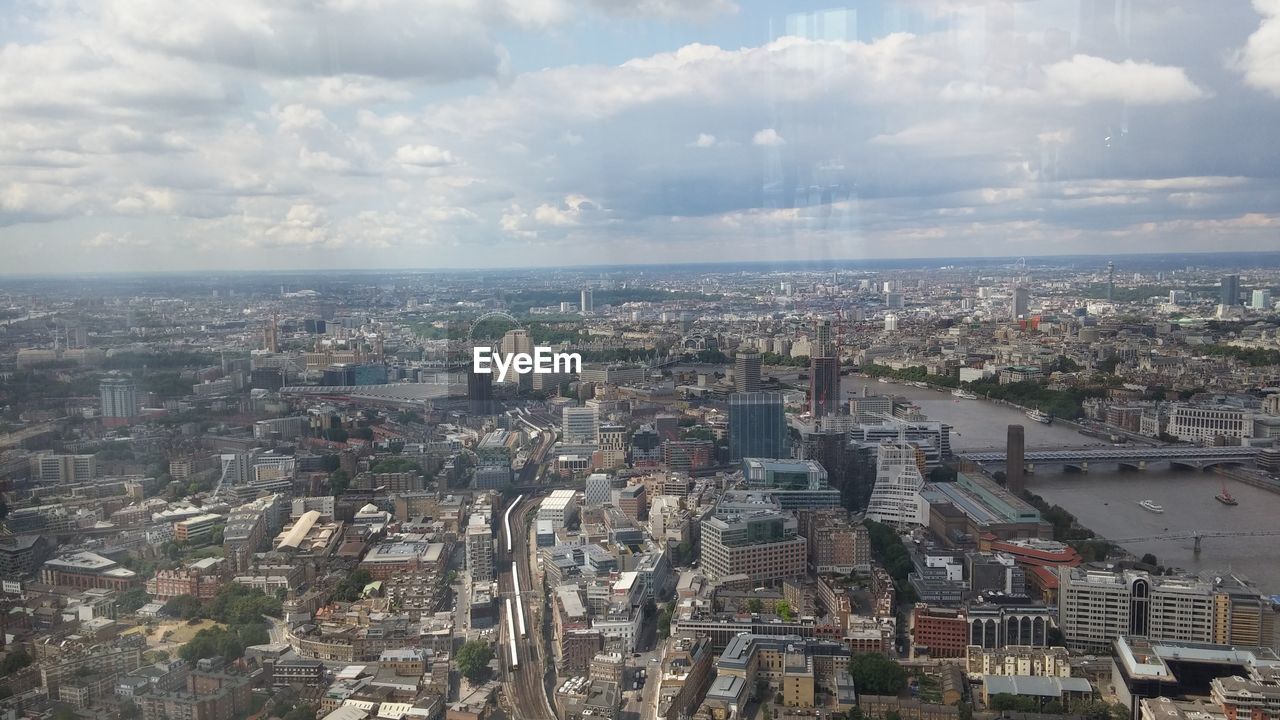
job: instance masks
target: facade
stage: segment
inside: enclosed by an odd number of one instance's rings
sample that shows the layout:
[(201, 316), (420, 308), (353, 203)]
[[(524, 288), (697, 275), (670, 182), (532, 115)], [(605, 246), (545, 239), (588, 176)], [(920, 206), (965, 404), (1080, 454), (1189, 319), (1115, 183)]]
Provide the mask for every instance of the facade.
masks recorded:
[(759, 680), (766, 681), (772, 689), (783, 696), (783, 704), (789, 707), (814, 707), (818, 690), (833, 695), (837, 695), (837, 684), (846, 676), (851, 652), (843, 642), (791, 636), (771, 636), (743, 634), (734, 637), (715, 662), (716, 674), (715, 684), (736, 679), (745, 687), (754, 688)]
[(42, 567), (40, 581), (55, 586), (82, 589), (96, 588), (123, 591), (137, 585), (139, 580), (136, 572), (120, 566), (117, 562), (88, 551), (81, 551), (63, 555), (47, 560)]
[(820, 418), (838, 414), (841, 403), (840, 382), (840, 365), (838, 357), (830, 356), (812, 357), (810, 365), (809, 411), (812, 418)]
[(767, 491), (778, 501), (784, 510), (826, 507), (838, 507), (840, 503), (840, 492), (829, 486), (827, 471), (818, 463), (812, 460), (781, 460), (761, 458), (743, 458), (741, 465), (744, 478), (749, 489)]
[(730, 459), (736, 462), (745, 457), (784, 458), (790, 456), (787, 446), (787, 429), (782, 394), (767, 392), (735, 393), (729, 398), (729, 437)]
[(494, 580), (494, 537), (490, 526), (486, 518), (480, 514), (473, 514), (465, 532), (467, 568), (473, 582), (487, 582)]
[(1175, 405), (1170, 412), (1166, 432), (1182, 441), (1204, 443), (1213, 441), (1216, 437), (1235, 438), (1250, 437), (1253, 431), (1253, 418), (1251, 412), (1242, 408), (1223, 406), (1209, 406)]
[(611, 496), (613, 485), (613, 479), (606, 473), (593, 473), (587, 477), (585, 482), (584, 507), (595, 508), (611, 502)]
[(835, 509), (806, 511), (800, 514), (800, 528), (807, 540), (810, 569), (819, 574), (831, 573), (847, 575), (856, 572), (867, 573), (871, 568), (871, 552), (869, 534), (864, 524), (851, 522), (846, 511)]
[(887, 442), (881, 444), (878, 449), (876, 479), (873, 487), (866, 514), (867, 519), (900, 527), (923, 525), (928, 522), (925, 504), (920, 495), (920, 490), (924, 483), (918, 464), (916, 447), (909, 442)]
[(797, 521), (788, 513), (768, 509), (713, 516), (702, 523), (701, 569), (712, 580), (735, 575), (746, 575), (754, 582), (763, 582), (803, 576), (806, 570), (807, 542), (797, 531)]
[(99, 386), (102, 418), (132, 418), (138, 414), (138, 404), (136, 386), (131, 379), (121, 377), (107, 377), (102, 380)]
[(597, 410), (595, 406), (584, 406), (580, 407), (565, 407), (562, 411), (562, 441), (569, 444), (594, 443), (597, 435), (599, 422)]
[(912, 611), (911, 639), (913, 655), (927, 654), (930, 658), (964, 658), (968, 644), (969, 631), (967, 618), (962, 610), (947, 608), (933, 608), (920, 602)]
[(1136, 571), (1117, 572), (1084, 570), (1080, 568), (1059, 567), (1059, 625), (1069, 648), (1082, 650), (1105, 651), (1114, 639), (1122, 635), (1139, 637), (1157, 641), (1212, 642), (1214, 626), (1214, 590), (1210, 583), (1179, 578), (1155, 577)]
[(966, 669), (970, 676), (992, 675), (1050, 677), (1071, 677), (1070, 653), (1065, 647), (1045, 647), (1039, 648), (1027, 646), (1012, 645), (996, 650), (990, 650), (975, 646), (968, 647), (966, 651)]
[(97, 476), (98, 470), (95, 455), (47, 454), (39, 454), (32, 459), (32, 474), (35, 479), (42, 482), (55, 482), (59, 483), (86, 482)]
[(735, 355), (734, 376), (734, 388), (736, 393), (752, 393), (761, 391), (762, 357), (759, 352), (739, 350)]
[(549, 521), (555, 529), (564, 528), (566, 523), (576, 515), (577, 508), (576, 499), (576, 492), (572, 490), (555, 490), (542, 501), (537, 512), (537, 521)]

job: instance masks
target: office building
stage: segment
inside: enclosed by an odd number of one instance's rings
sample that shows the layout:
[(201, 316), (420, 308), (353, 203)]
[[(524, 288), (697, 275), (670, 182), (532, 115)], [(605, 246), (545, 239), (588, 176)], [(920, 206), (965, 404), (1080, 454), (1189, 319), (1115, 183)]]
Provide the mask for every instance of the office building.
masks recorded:
[(788, 707), (814, 708), (821, 692), (837, 697), (848, 683), (848, 667), (852, 651), (845, 643), (827, 639), (806, 638), (795, 635), (760, 635), (745, 633), (733, 637), (715, 662), (716, 676), (707, 694), (706, 703), (713, 705), (745, 707), (748, 693), (754, 692), (758, 683), (767, 681), (771, 691), (782, 696), (782, 704)]
[(324, 370), (321, 385), (327, 386), (342, 387), (385, 385), (388, 381), (388, 374), (386, 365), (379, 363), (338, 363), (330, 366)]
[(598, 411), (594, 405), (575, 407), (566, 407), (562, 409), (562, 442), (568, 444), (595, 443), (597, 438), (599, 422)]
[(840, 507), (840, 493), (828, 485), (828, 473), (820, 464), (811, 460), (794, 460), (759, 458), (743, 458), (740, 465), (748, 489), (765, 491), (778, 501), (783, 510), (809, 508)]
[(576, 493), (572, 490), (555, 490), (550, 495), (543, 499), (537, 512), (537, 520), (550, 522), (554, 529), (564, 528), (569, 521), (576, 515), (577, 509)]
[(100, 383), (101, 416), (105, 418), (132, 418), (138, 414), (138, 406), (136, 386), (130, 378), (116, 376), (104, 378)]
[(32, 457), (31, 466), (33, 478), (41, 482), (69, 483), (74, 482), (87, 482), (98, 475), (97, 464), (95, 455), (43, 454)]
[(1027, 317), (1029, 313), (1030, 296), (1030, 292), (1029, 288), (1023, 285), (1017, 285), (1012, 289), (1011, 308), (1011, 319), (1016, 321)]
[(1251, 307), (1256, 310), (1267, 310), (1271, 309), (1272, 303), (1271, 289), (1256, 289), (1252, 291), (1251, 302)]
[(1219, 304), (1222, 306), (1231, 307), (1239, 304), (1240, 288), (1240, 280), (1239, 275), (1232, 274), (1223, 276), (1220, 283), (1220, 297)]
[(897, 332), (899, 325), (899, 316), (893, 313), (889, 313), (884, 316), (883, 323), (883, 328), (886, 333), (892, 333)]
[(79, 551), (61, 555), (47, 560), (41, 568), (40, 581), (46, 584), (59, 587), (69, 587), (83, 590), (92, 588), (124, 591), (139, 584), (140, 579), (137, 573), (122, 566), (115, 561), (88, 551)]
[(777, 505), (752, 497), (738, 497), (733, 493), (726, 493), (717, 506), (712, 517), (702, 522), (701, 571), (713, 580), (739, 575), (747, 576), (752, 584), (803, 576), (806, 571), (807, 542), (798, 532), (798, 523), (794, 516), (781, 510)]
[(1212, 584), (1194, 579), (1152, 576), (1136, 571), (1115, 572), (1059, 566), (1059, 625), (1068, 647), (1084, 651), (1105, 651), (1118, 636), (1126, 635), (1146, 638), (1155, 641), (1211, 642), (1214, 634), (1214, 589)]
[(587, 477), (585, 482), (584, 507), (591, 508), (597, 508), (611, 501), (613, 485), (613, 479), (606, 473), (593, 473)]
[(841, 383), (839, 358), (833, 356), (812, 357), (810, 363), (810, 380), (809, 407), (810, 415), (816, 419), (838, 414), (841, 401), (840, 387)]
[(582, 288), (580, 295), (580, 310), (582, 314), (587, 315), (594, 313), (594, 307), (593, 290), (590, 288)]
[(1212, 443), (1216, 437), (1231, 438), (1243, 438), (1253, 435), (1253, 413), (1243, 408), (1224, 405), (1215, 405), (1209, 406), (1176, 404), (1169, 411), (1166, 432), (1179, 440), (1187, 442)]
[(740, 393), (752, 393), (761, 391), (762, 355), (755, 351), (746, 351), (740, 350), (735, 354), (734, 379), (735, 392)]
[(885, 304), (888, 309), (893, 310), (902, 309), (904, 306), (904, 295), (900, 292), (885, 292)]
[(856, 572), (869, 573), (871, 569), (871, 555), (869, 534), (863, 523), (851, 521), (846, 510), (834, 508), (800, 511), (798, 516), (800, 532), (807, 540), (810, 566), (812, 571), (821, 574), (832, 573), (846, 575)]
[(467, 372), (467, 395), (469, 411), (472, 415), (488, 416), (496, 414), (496, 404), (494, 399), (493, 374), (477, 373), (470, 368)]
[(790, 455), (787, 445), (787, 428), (782, 395), (778, 393), (764, 392), (736, 393), (729, 398), (729, 437), (730, 459), (735, 462), (745, 457), (786, 458)]
[(896, 527), (923, 525), (928, 522), (926, 506), (919, 492), (925, 481), (920, 471), (917, 448), (908, 441), (882, 442), (877, 451), (876, 477), (866, 513), (867, 519), (890, 524)]

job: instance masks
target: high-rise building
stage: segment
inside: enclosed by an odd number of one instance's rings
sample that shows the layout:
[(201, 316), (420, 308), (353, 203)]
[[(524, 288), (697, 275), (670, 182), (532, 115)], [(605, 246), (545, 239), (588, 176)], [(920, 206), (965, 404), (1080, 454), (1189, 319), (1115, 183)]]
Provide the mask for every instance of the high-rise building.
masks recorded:
[(745, 457), (780, 458), (790, 457), (787, 447), (787, 428), (782, 394), (769, 392), (735, 393), (729, 398), (729, 436), (730, 458), (734, 463)]
[[(502, 356), (508, 359), (517, 354), (532, 355), (534, 351), (533, 341), (527, 329), (521, 328), (516, 328), (506, 332), (501, 339), (499, 350)], [(505, 379), (507, 383), (528, 386), (532, 384), (533, 373), (518, 373), (513, 370), (508, 373)]]
[(889, 313), (884, 316), (883, 324), (884, 332), (891, 333), (898, 331), (899, 321), (899, 317), (893, 313)]
[(1006, 486), (1008, 490), (1016, 495), (1021, 495), (1025, 488), (1025, 477), (1026, 473), (1025, 458), (1025, 431), (1022, 425), (1012, 424), (1007, 427), (1007, 439)]
[(810, 364), (810, 414), (814, 419), (838, 414), (840, 406), (840, 372), (839, 359), (835, 357), (812, 357)]
[(741, 350), (735, 354), (734, 379), (736, 393), (752, 393), (761, 391), (762, 358), (761, 354), (755, 351)]
[(1272, 297), (1270, 289), (1256, 289), (1252, 291), (1251, 302), (1251, 307), (1256, 310), (1266, 310), (1271, 308), (1272, 302)]
[(1238, 304), (1240, 291), (1239, 275), (1225, 275), (1221, 280), (1220, 287), (1220, 305), (1230, 307)]
[(809, 402), (811, 417), (818, 418), (838, 414), (841, 401), (840, 390), (840, 371), (837, 345), (832, 335), (831, 323), (825, 320), (815, 322), (815, 339), (811, 361)]
[(582, 314), (590, 314), (594, 312), (593, 290), (590, 288), (582, 288), (580, 295), (580, 310)]
[(483, 514), (472, 514), (466, 529), (466, 556), (467, 568), (473, 582), (487, 582), (492, 580), (494, 576), (494, 550), (493, 535), (489, 524)]
[(1107, 267), (1107, 301), (1111, 303), (1114, 299), (1114, 273), (1115, 269), (1114, 262), (1108, 260)]
[(1029, 288), (1023, 285), (1018, 285), (1013, 288), (1011, 307), (1011, 319), (1016, 320), (1027, 317), (1029, 312), (1030, 292)]
[(904, 306), (904, 298), (902, 293), (898, 292), (886, 292), (885, 297), (885, 301), (887, 309), (902, 309)]
[(496, 414), (493, 387), (493, 374), (478, 373), (469, 367), (467, 374), (467, 393), (469, 412), (473, 415), (479, 415), (484, 416)]
[(917, 446), (903, 440), (893, 442), (884, 442), (878, 447), (876, 475), (866, 514), (867, 519), (890, 524), (899, 527), (927, 524), (927, 510), (919, 492), (924, 482), (920, 469)]
[(136, 387), (132, 380), (124, 377), (107, 377), (102, 380), (100, 384), (101, 416), (107, 418), (127, 418), (136, 417), (138, 408)]
[(562, 441), (569, 444), (580, 443), (596, 443), (599, 421), (596, 406), (583, 406), (581, 407), (565, 407), (562, 411)]

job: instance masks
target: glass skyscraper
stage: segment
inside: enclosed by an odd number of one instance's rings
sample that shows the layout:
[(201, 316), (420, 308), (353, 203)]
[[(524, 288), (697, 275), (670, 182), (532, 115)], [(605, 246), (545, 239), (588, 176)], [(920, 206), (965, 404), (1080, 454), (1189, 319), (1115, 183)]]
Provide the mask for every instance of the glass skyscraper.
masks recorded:
[(768, 392), (751, 392), (731, 394), (729, 401), (729, 439), (730, 459), (736, 463), (745, 457), (772, 458), (785, 458), (789, 456), (783, 398), (780, 393)]

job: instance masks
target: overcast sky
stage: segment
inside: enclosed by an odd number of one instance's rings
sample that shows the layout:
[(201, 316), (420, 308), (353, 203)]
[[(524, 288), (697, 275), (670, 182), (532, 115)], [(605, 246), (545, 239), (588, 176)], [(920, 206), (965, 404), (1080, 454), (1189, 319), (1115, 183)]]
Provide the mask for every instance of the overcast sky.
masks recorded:
[(259, 268), (482, 267), (684, 261), (974, 256), (1280, 249), (1280, 0), (911, 0), (820, 3), (788, 0), (10, 0), (0, 25), (0, 272)]

